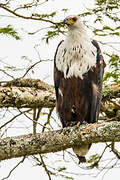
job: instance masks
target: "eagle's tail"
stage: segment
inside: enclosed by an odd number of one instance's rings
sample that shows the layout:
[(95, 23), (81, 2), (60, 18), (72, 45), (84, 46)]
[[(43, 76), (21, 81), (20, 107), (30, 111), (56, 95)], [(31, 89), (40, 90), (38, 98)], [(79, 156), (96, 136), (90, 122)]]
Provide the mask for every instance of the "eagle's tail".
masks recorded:
[(79, 165), (81, 163), (85, 163), (86, 161), (85, 155), (87, 154), (91, 146), (91, 144), (86, 144), (81, 146), (77, 145), (79, 146), (75, 146), (74, 145), (73, 150), (77, 156), (79, 160)]
[(76, 155), (79, 160), (79, 163), (77, 164), (84, 163), (86, 162), (86, 158), (83, 156), (79, 156), (77, 153)]

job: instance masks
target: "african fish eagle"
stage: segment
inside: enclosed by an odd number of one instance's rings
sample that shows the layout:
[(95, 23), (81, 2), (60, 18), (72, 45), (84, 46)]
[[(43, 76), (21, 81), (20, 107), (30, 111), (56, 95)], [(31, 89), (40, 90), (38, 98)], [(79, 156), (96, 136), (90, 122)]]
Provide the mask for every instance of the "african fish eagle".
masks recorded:
[[(56, 109), (63, 127), (72, 126), (77, 124), (81, 124), (84, 122), (91, 123), (95, 123), (98, 119), (100, 108), (101, 99), (102, 83), (103, 76), (105, 64), (100, 48), (98, 44), (95, 40), (91, 40), (87, 33), (85, 26), (78, 16), (71, 15), (64, 19), (64, 23), (68, 28), (68, 34), (65, 40), (62, 40), (59, 44), (56, 51), (54, 59), (54, 81), (56, 96)], [(87, 144), (83, 146), (73, 146), (73, 150), (76, 154), (80, 162), (86, 162), (85, 156), (89, 149), (92, 144)]]

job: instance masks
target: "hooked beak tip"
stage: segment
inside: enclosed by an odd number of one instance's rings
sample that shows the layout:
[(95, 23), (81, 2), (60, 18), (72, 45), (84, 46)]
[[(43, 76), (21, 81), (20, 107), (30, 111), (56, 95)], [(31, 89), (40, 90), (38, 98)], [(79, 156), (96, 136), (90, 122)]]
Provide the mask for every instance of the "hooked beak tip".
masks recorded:
[(68, 23), (68, 19), (64, 19), (63, 23), (66, 24)]

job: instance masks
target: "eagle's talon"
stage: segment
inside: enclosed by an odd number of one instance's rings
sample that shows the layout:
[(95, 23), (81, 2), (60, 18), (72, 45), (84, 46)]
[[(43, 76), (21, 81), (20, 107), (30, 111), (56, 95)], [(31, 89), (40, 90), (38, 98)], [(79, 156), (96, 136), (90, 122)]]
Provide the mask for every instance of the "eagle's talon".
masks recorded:
[(77, 124), (77, 126), (78, 128), (81, 124), (79, 121)]

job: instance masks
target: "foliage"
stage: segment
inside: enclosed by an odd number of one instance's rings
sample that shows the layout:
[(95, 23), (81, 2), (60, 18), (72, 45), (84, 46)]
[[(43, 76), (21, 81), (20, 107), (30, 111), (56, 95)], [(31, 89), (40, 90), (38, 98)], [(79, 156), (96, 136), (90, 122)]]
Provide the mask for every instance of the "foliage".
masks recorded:
[(106, 53), (107, 57), (108, 55), (110, 59), (109, 62), (110, 70), (108, 73), (107, 71), (104, 77), (104, 81), (108, 81), (111, 80), (112, 82), (113, 83), (120, 84), (120, 57), (118, 55), (114, 54), (111, 55)]
[[(65, 34), (66, 33), (65, 28), (63, 24), (64, 23), (60, 23), (58, 24), (56, 25), (58, 26), (51, 26), (51, 30), (47, 31), (47, 32), (43, 38), (42, 39), (46, 41), (47, 44), (50, 42), (48, 41), (56, 37), (57, 36), (59, 36), (61, 34)], [(54, 29), (54, 30), (53, 31), (53, 29)]]
[(0, 34), (9, 35), (17, 40), (20, 40), (20, 36), (18, 34), (11, 25), (6, 26), (8, 27), (0, 28)]
[(54, 17), (56, 14), (56, 12), (53, 12), (49, 14), (38, 14), (36, 13), (31, 15), (33, 16), (41, 18), (47, 18)]
[[(108, 30), (113, 31), (111, 32), (118, 30), (118, 32), (114, 33), (119, 36), (120, 36), (120, 26), (117, 27), (117, 24), (116, 27), (114, 29), (107, 25), (104, 25), (104, 20), (107, 16), (108, 20), (112, 20), (114, 22), (120, 22), (119, 13), (120, 5), (120, 1), (118, 0), (96, 0), (96, 4), (95, 8), (91, 9), (87, 9), (89, 10), (83, 13), (78, 15), (85, 17), (85, 16), (89, 16), (94, 15), (95, 17), (94, 23), (98, 23), (98, 22), (102, 23), (101, 26), (103, 23), (103, 28), (101, 29), (96, 29), (92, 32), (94, 32), (96, 36), (97, 35), (100, 36), (98, 35), (100, 34), (96, 34), (96, 30), (97, 32), (99, 31), (103, 33), (103, 35), (105, 31)], [(109, 32), (108, 35), (110, 35)]]
[(89, 160), (86, 162), (91, 163), (99, 160), (100, 156), (101, 155), (96, 154), (91, 156), (90, 156)]
[(118, 36), (120, 36), (120, 26), (114, 28), (114, 29), (107, 25), (105, 25), (105, 27), (104, 25), (102, 29), (97, 29), (93, 30), (93, 33), (98, 36), (115, 36), (113, 35)]
[[(96, 0), (95, 8), (91, 9), (86, 9), (89, 10), (81, 14), (78, 14), (82, 17), (91, 16), (89, 17), (94, 16), (94, 23), (95, 25), (99, 23), (103, 27), (99, 28), (93, 27), (93, 32), (95, 36), (108, 37), (120, 37), (120, 26), (118, 26), (118, 22), (120, 22), (119, 10), (120, 8), (120, 1), (118, 0)], [(112, 54), (107, 53), (109, 52), (105, 52), (105, 53), (109, 59), (108, 64), (110, 71), (105, 73), (104, 81), (106, 82), (108, 81), (114, 83), (120, 83), (120, 58), (116, 51)], [(106, 18), (109, 23), (107, 25), (106, 22)]]
[(87, 168), (91, 169), (95, 167), (98, 168), (99, 167), (98, 164), (100, 160), (100, 158), (101, 158), (99, 154), (93, 154), (95, 155), (91, 155), (87, 161), (87, 163), (90, 163), (90, 166)]

